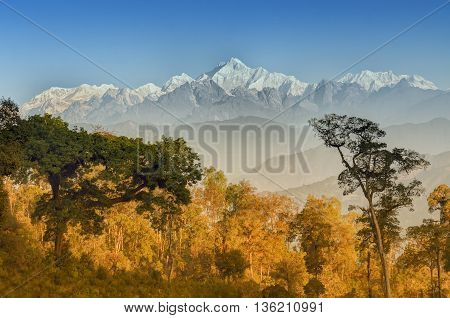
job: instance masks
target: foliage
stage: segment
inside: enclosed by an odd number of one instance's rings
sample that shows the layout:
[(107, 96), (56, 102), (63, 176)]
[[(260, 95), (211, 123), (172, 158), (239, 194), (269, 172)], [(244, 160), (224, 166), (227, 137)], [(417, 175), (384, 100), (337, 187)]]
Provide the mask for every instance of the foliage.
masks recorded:
[(13, 297), (335, 297), (382, 297), (383, 284), (383, 260), (372, 256), (376, 251), (386, 255), (392, 267), (392, 293), (399, 297), (445, 297), (449, 295), (448, 258), (448, 185), (440, 185), (427, 197), (432, 218), (422, 224), (408, 229), (404, 244), (398, 217), (399, 208), (412, 208), (412, 200), (420, 191), (420, 183), (413, 181), (407, 184), (400, 182), (402, 174), (427, 164), (417, 153), (399, 149), (389, 150), (377, 139), (385, 135), (376, 124), (357, 118), (329, 116), (323, 121), (314, 122), (328, 141), (329, 146), (340, 148), (348, 165), (339, 178), (345, 192), (364, 191), (369, 204), (343, 216), (338, 199), (309, 197), (303, 207), (292, 198), (275, 193), (259, 193), (249, 182), (229, 183), (223, 172), (210, 168), (203, 171), (198, 157), (183, 139), (164, 138), (152, 144), (145, 144), (142, 140), (116, 136), (99, 130), (91, 133), (69, 126), (60, 119), (46, 115), (20, 119), (16, 105), (10, 100), (2, 99), (0, 117), (0, 207), (0, 296)]
[(321, 119), (312, 119), (310, 123), (317, 135), (327, 147), (335, 149), (339, 153), (344, 169), (338, 176), (338, 183), (342, 187), (344, 195), (351, 194), (358, 190), (362, 192), (367, 202), (367, 207), (361, 209), (369, 216), (369, 224), (375, 241), (383, 272), (385, 296), (391, 297), (390, 276), (380, 223), (380, 214), (395, 211), (399, 208), (404, 207), (412, 208), (412, 199), (421, 194), (421, 182), (414, 180), (407, 184), (400, 183), (399, 178), (415, 170), (427, 167), (429, 164), (421, 155), (414, 151), (400, 148), (389, 149), (381, 139), (387, 134), (377, 124), (366, 119), (342, 115), (330, 114)]
[(222, 277), (227, 278), (238, 278), (243, 276), (245, 269), (249, 266), (247, 261), (245, 259), (242, 254), (239, 250), (229, 250), (231, 251), (224, 252), (216, 255), (215, 263)]

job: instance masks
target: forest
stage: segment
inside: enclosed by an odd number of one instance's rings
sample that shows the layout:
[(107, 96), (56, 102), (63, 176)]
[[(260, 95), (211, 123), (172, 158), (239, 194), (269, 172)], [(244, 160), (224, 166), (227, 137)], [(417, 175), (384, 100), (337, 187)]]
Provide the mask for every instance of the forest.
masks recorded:
[[(448, 297), (450, 293), (450, 187), (443, 183), (427, 194), (418, 180), (405, 182), (405, 177), (430, 165), (421, 155), (411, 149), (391, 148), (383, 140), (385, 133), (377, 124), (366, 119), (333, 114), (309, 121), (311, 127), (324, 144), (341, 155), (342, 167), (338, 180), (344, 194), (361, 193), (366, 203), (344, 212), (338, 199), (326, 196), (318, 197), (311, 196), (303, 203), (286, 194), (259, 192), (248, 182), (230, 183), (222, 171), (201, 166), (199, 156), (182, 140), (165, 137), (154, 143), (146, 144), (140, 139), (117, 136), (99, 129), (91, 132), (70, 126), (59, 118), (48, 115), (20, 118), (16, 104), (10, 99), (2, 98), (0, 113), (0, 297)], [(414, 199), (419, 196), (427, 196), (429, 217), (417, 226), (402, 229), (398, 216), (400, 209), (414, 209)]]

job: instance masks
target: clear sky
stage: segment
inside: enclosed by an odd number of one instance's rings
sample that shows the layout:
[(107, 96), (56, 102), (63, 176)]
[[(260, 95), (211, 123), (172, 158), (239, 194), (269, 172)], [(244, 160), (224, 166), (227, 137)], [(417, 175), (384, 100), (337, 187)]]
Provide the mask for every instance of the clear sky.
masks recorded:
[[(123, 86), (108, 75), (86, 61), (1, 4), (6, 2), (84, 54), (128, 84), (134, 87), (150, 82), (161, 85), (171, 76), (183, 72), (195, 77), (211, 69), (218, 63), (235, 56), (251, 67), (262, 66), (269, 70), (292, 75), (303, 81), (314, 82), (332, 77), (372, 50), (446, 1), (442, 0), (350, 1), (212, 1), (175, 1), (124, 1), (104, 0), (50, 1), (0, 0), (0, 96), (9, 96), (21, 103), (51, 86), (73, 87), (85, 83), (93, 84), (108, 83)], [(367, 69), (375, 71), (392, 70), (397, 73), (422, 75), (444, 89), (450, 88), (450, 4), (442, 10), (420, 24), (362, 63), (352, 68), (352, 73)]]

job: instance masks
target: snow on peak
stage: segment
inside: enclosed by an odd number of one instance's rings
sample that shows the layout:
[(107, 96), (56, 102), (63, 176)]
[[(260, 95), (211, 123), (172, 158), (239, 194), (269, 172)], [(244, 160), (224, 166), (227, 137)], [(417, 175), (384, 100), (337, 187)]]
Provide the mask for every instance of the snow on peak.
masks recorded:
[(99, 98), (105, 94), (109, 89), (116, 89), (116, 87), (110, 84), (103, 84), (98, 86), (96, 85), (83, 84), (77, 87), (69, 88), (52, 87), (39, 94), (23, 105), (20, 109), (21, 114), (26, 114), (35, 109), (40, 109), (44, 112), (55, 114), (59, 114), (66, 110), (72, 102), (86, 101), (92, 98)]
[[(254, 68), (248, 66), (238, 59), (233, 57), (226, 62), (220, 64), (212, 70), (201, 75), (196, 80), (184, 73), (171, 77), (162, 87), (149, 83), (134, 89), (130, 88), (118, 88), (112, 85), (95, 85), (83, 84), (77, 87), (70, 88), (52, 87), (42, 92), (26, 103), (22, 105), (20, 111), (22, 115), (30, 115), (48, 113), (62, 116), (73, 122), (83, 120), (100, 119), (115, 113), (122, 114), (132, 107), (150, 100), (155, 103), (171, 101), (159, 98), (166, 94), (174, 94), (173, 100), (179, 101), (176, 89), (188, 83), (198, 83), (199, 91), (208, 101), (215, 100), (216, 96), (222, 96), (222, 89), (234, 98), (239, 100), (241, 91), (250, 90), (248, 96), (252, 96), (257, 99), (266, 96), (275, 96), (279, 99), (284, 99), (288, 102), (322, 87), (324, 85), (308, 84), (299, 80), (293, 76), (268, 71), (262, 67)], [(326, 100), (332, 97), (340, 87), (345, 87), (344, 83), (352, 83), (360, 85), (356, 91), (364, 93), (363, 89), (369, 92), (377, 91), (384, 87), (412, 87), (436, 90), (436, 86), (431, 82), (418, 75), (397, 75), (391, 71), (383, 72), (374, 72), (366, 70), (356, 74), (348, 73), (336, 81), (332, 81), (324, 88)], [(180, 98), (184, 98), (186, 92), (181, 92)], [(213, 86), (210, 81), (216, 82)], [(272, 90), (278, 91), (273, 94)], [(348, 99), (353, 98), (350, 94)]]
[(426, 79), (419, 75), (414, 74), (408, 78), (408, 80), (411, 86), (423, 89), (428, 89), (437, 90), (438, 88), (434, 83)]
[(231, 67), (233, 68), (237, 68), (241, 67), (248, 68), (241, 60), (235, 57), (231, 57), (229, 61), (225, 62), (222, 62), (217, 65), (217, 68), (221, 68), (225, 66)]
[(406, 80), (410, 86), (419, 88), (424, 89), (432, 89), (434, 90), (438, 88), (431, 82), (418, 75), (397, 75), (391, 71), (381, 72), (374, 72), (367, 70), (365, 70), (357, 74), (348, 73), (336, 81), (342, 83), (355, 83), (361, 86), (366, 90), (371, 92), (376, 91), (384, 87), (391, 87), (397, 84), (402, 80)]
[(167, 92), (165, 93), (170, 92), (183, 85), (186, 83), (190, 83), (194, 81), (195, 80), (188, 75), (184, 73), (182, 73), (182, 74), (171, 77), (164, 85), (162, 88), (162, 91)]
[(195, 80), (199, 82), (208, 80), (210, 79), (208, 75), (204, 74), (201, 75)]
[(143, 85), (135, 89), (134, 90), (135, 93), (143, 97), (149, 97), (152, 99), (157, 99), (161, 94), (162, 89), (158, 86), (152, 83), (148, 83), (148, 84)]
[(203, 75), (207, 76), (227, 91), (230, 91), (238, 87), (243, 87), (249, 89), (253, 89), (260, 91), (266, 88), (273, 88), (278, 89), (282, 86), (285, 93), (297, 96), (303, 93), (308, 83), (303, 83), (292, 76), (288, 76), (280, 73), (272, 73), (261, 67), (254, 69), (247, 66), (239, 59), (232, 57), (228, 62), (219, 64), (215, 69)]
[(101, 97), (107, 90), (116, 88), (112, 85), (108, 84), (103, 84), (99, 86), (95, 85), (83, 84), (78, 87), (70, 89), (69, 90), (69, 94), (64, 98), (69, 98), (72, 100), (82, 100), (89, 99), (93, 97)]

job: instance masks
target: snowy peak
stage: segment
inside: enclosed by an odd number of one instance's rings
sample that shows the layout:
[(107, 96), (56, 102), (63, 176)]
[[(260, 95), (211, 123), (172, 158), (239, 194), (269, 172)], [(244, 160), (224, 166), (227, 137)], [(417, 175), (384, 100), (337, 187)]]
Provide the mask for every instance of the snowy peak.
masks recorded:
[(246, 87), (247, 82), (256, 71), (246, 66), (243, 62), (236, 58), (231, 58), (228, 62), (224, 63), (220, 63), (216, 68), (205, 74), (220, 86), (226, 90), (230, 91), (238, 87)]
[(134, 90), (136, 93), (142, 96), (150, 96), (148, 95), (155, 96), (160, 96), (161, 94), (161, 88), (156, 85), (152, 83), (148, 83), (139, 87)]
[(414, 75), (408, 77), (408, 82), (409, 82), (411, 86), (423, 89), (429, 89), (436, 90), (438, 89), (436, 85), (432, 82), (425, 79), (421, 76), (417, 75), (414, 74)]
[(183, 85), (186, 83), (190, 83), (194, 81), (195, 80), (188, 75), (184, 73), (180, 74), (182, 75), (177, 75), (172, 77), (166, 82), (162, 88), (162, 91), (167, 92), (165, 93), (170, 92)]
[(46, 112), (58, 114), (66, 110), (74, 102), (86, 101), (95, 98), (99, 98), (105, 94), (109, 89), (117, 89), (116, 87), (110, 84), (103, 84), (99, 86), (95, 85), (83, 84), (74, 88), (68, 88), (52, 87), (36, 96), (28, 102), (22, 105), (20, 110), (21, 114), (27, 114), (35, 108), (42, 108)]
[(233, 57), (228, 62), (219, 64), (215, 69), (201, 76), (207, 76), (227, 91), (231, 91), (239, 87), (261, 91), (265, 88), (269, 88), (280, 89), (282, 86), (283, 93), (298, 96), (302, 94), (306, 88), (308, 84), (300, 81), (294, 77), (285, 75), (281, 73), (270, 72), (261, 67), (254, 69), (247, 66), (240, 60)]
[(397, 75), (391, 71), (383, 72), (374, 72), (366, 70), (356, 74), (349, 73), (337, 80), (337, 82), (344, 83), (355, 83), (361, 86), (366, 90), (370, 92), (377, 91), (384, 87), (391, 87), (398, 84), (400, 81), (405, 80), (411, 87), (415, 87), (423, 89), (429, 89), (436, 90), (437, 88), (434, 83), (431, 82), (418, 75)]

